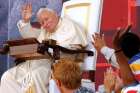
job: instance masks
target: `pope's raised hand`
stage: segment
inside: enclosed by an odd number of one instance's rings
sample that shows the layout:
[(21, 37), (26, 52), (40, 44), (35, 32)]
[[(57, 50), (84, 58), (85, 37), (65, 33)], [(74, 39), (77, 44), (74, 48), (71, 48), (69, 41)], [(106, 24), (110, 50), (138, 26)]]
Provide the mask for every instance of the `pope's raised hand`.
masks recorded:
[(26, 4), (22, 6), (21, 12), (22, 16), (22, 20), (25, 22), (29, 22), (32, 16), (32, 5), (30, 4)]

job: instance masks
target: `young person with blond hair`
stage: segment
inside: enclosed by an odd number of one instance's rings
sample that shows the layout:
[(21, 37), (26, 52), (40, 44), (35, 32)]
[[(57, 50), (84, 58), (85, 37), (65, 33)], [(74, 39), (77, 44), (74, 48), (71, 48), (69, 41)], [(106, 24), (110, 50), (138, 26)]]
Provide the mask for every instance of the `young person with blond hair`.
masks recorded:
[(62, 59), (57, 62), (59, 63), (55, 63), (53, 66), (53, 71), (52, 76), (54, 80), (55, 81), (57, 86), (59, 89), (61, 93), (74, 93), (81, 85), (81, 70), (79, 66), (76, 62), (74, 62), (69, 59)]

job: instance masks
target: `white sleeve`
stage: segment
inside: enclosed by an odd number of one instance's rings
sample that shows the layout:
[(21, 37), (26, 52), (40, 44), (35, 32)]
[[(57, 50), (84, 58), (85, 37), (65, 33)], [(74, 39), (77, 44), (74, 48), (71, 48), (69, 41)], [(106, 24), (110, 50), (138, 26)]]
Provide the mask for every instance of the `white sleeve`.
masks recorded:
[[(60, 24), (62, 24), (61, 29), (63, 31), (60, 32), (59, 30), (58, 36), (60, 36), (59, 39), (61, 38), (61, 41), (66, 41), (68, 42), (64, 42), (67, 43), (68, 45), (72, 44), (80, 44), (85, 47), (87, 44), (87, 36), (84, 30), (84, 29), (81, 28), (81, 26), (78, 26), (80, 25), (76, 23), (68, 17), (66, 16), (62, 19), (62, 23)], [(61, 44), (63, 45), (62, 42)], [(61, 33), (61, 37), (60, 35)], [(69, 44), (68, 43), (69, 41)]]
[(27, 23), (23, 22), (23, 20), (19, 20), (21, 21), (18, 21), (17, 25), (20, 33), (23, 38), (32, 38), (30, 37), (38, 38), (38, 37), (40, 33), (40, 29), (33, 28), (30, 23), (31, 22)]
[(114, 49), (112, 49), (108, 47), (104, 46), (106, 47), (101, 48), (101, 53), (103, 54), (110, 64), (113, 64), (111, 65), (117, 68), (119, 68), (119, 66), (117, 62), (116, 56), (114, 52), (115, 52)]

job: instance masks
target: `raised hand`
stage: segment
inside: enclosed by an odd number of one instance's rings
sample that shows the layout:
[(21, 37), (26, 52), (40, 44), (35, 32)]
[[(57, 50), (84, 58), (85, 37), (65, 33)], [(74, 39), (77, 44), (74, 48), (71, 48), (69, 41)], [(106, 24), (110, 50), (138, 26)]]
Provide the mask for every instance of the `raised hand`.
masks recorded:
[(32, 16), (32, 5), (30, 4), (27, 4), (23, 5), (23, 6), (21, 10), (22, 18), (22, 20), (25, 22), (29, 22)]
[(116, 76), (115, 76), (113, 71), (112, 68), (108, 68), (106, 72), (104, 74), (104, 84), (106, 93), (112, 93), (113, 89), (114, 91), (116, 80)]
[(126, 29), (124, 30), (123, 30), (120, 28), (117, 29), (117, 31), (114, 36), (113, 41), (113, 46), (115, 50), (120, 50), (121, 49), (120, 46), (119, 41), (120, 43), (120, 39), (124, 34), (129, 32), (132, 26), (133, 25), (128, 25)]
[(104, 35), (103, 34), (101, 35), (97, 33), (96, 32), (94, 36), (93, 37), (93, 41), (94, 39), (93, 43), (94, 47), (98, 50), (96, 51), (100, 51), (102, 47), (106, 46), (105, 40), (104, 39)]

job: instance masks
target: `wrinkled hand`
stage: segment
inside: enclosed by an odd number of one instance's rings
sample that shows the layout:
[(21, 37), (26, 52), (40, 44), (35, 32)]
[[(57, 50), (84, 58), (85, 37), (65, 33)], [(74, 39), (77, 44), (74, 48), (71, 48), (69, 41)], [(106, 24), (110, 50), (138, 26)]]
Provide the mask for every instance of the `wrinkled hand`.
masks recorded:
[(111, 93), (111, 91), (113, 91), (115, 87), (116, 80), (116, 76), (114, 74), (113, 70), (110, 68), (108, 69), (107, 70), (104, 74), (104, 84), (106, 93)]
[(29, 22), (31, 18), (32, 14), (32, 5), (30, 4), (26, 4), (24, 5), (23, 6), (21, 11), (22, 15), (22, 20), (25, 22)]
[(96, 51), (100, 51), (102, 47), (103, 49), (104, 45), (105, 47), (106, 45), (104, 38), (104, 35), (101, 35), (97, 33), (95, 33), (95, 35), (93, 37), (94, 42), (93, 43), (94, 47), (98, 50)]
[(113, 46), (115, 50), (117, 50), (121, 49), (120, 44), (120, 40), (122, 36), (126, 33), (128, 33), (132, 26), (133, 25), (128, 25), (128, 27), (124, 30), (123, 30), (120, 28), (118, 28), (116, 33), (115, 34), (113, 38)]

